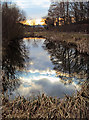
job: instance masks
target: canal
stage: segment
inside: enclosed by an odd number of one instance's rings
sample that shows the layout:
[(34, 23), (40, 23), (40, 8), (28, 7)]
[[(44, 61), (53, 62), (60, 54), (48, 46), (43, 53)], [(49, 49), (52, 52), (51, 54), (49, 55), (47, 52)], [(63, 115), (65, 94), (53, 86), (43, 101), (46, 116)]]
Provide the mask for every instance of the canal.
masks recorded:
[(27, 48), (28, 55), (29, 59), (26, 60), (25, 64), (25, 68), (18, 71), (17, 69), (18, 74), (19, 72), (20, 85), (13, 91), (11, 96), (15, 96), (14, 97), (19, 95), (27, 97), (34, 96), (44, 93), (49, 96), (55, 97), (62, 98), (66, 95), (65, 94), (71, 95), (74, 93), (76, 93), (76, 91), (81, 89), (81, 85), (88, 77), (88, 73), (89, 67), (88, 69), (89, 61), (88, 63), (89, 57), (89, 56), (83, 55), (79, 53), (78, 52), (75, 47), (67, 46), (64, 44), (59, 42), (59, 43), (54, 42), (50, 40), (49, 41), (45, 39), (41, 38), (24, 38), (23, 40), (26, 48)]

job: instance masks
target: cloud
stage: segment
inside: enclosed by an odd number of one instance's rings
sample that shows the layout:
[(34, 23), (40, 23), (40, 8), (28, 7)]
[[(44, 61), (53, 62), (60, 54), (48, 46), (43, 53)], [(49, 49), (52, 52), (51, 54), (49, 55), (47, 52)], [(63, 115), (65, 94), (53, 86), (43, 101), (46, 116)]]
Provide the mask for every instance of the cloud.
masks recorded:
[(34, 92), (34, 95), (36, 95), (40, 93), (44, 93), (50, 96), (54, 97), (54, 96), (62, 98), (62, 96), (63, 98), (65, 94), (72, 95), (72, 93), (77, 92), (75, 91), (80, 89), (80, 87), (79, 86), (73, 83), (68, 85), (69, 84), (65, 85), (63, 84), (59, 78), (55, 77), (55, 72), (53, 71), (36, 71), (30, 70), (30, 73), (28, 75), (21, 77), (20, 78), (21, 82), (22, 82), (20, 86), (17, 90), (17, 92), (21, 95), (26, 96), (24, 97), (28, 97), (31, 96)]
[(47, 79), (40, 79), (40, 80), (35, 82), (35, 84), (40, 85), (41, 85), (44, 90), (46, 94), (53, 97), (56, 96), (61, 98), (62, 97), (66, 94), (70, 95), (75, 91), (75, 87), (72, 85), (67, 85), (66, 87), (63, 83), (59, 82), (61, 81), (53, 83), (51, 82)]
[(30, 17), (35, 18), (40, 18), (48, 14), (47, 13), (47, 12), (50, 5), (50, 0), (37, 0), (39, 1), (35, 0), (13, 0), (13, 3), (16, 3), (17, 5), (18, 6), (26, 12), (28, 18), (30, 15)]
[[(50, 0), (37, 0), (39, 1), (35, 0), (13, 0), (12, 3), (14, 3), (21, 9), (26, 13), (28, 19), (29, 18), (31, 17), (32, 18), (40, 18), (47, 15), (48, 9), (50, 5)], [(5, 0), (1, 0), (3, 1), (1, 2), (7, 1)], [(9, 3), (9, 0), (7, 0), (8, 1)]]
[(32, 83), (30, 82), (36, 80), (37, 81), (41, 79), (48, 79), (50, 82), (55, 83), (53, 82), (58, 82), (59, 80), (59, 78), (55, 77), (56, 75), (56, 73), (53, 73), (52, 71), (52, 73), (48, 71), (37, 71), (39, 72), (35, 71), (30, 71), (27, 76), (27, 73), (26, 75), (24, 74), (21, 78), (20, 76), (20, 80), (24, 82), (26, 82), (30, 83), (28, 82)]
[(24, 1), (20, 0), (14, 0), (12, 1), (16, 3), (16, 4), (22, 8), (26, 8), (36, 6), (41, 6), (42, 7), (43, 6), (44, 8), (44, 5), (47, 5), (48, 8), (50, 4), (50, 0), (38, 0), (40, 1), (34, 0), (22, 0)]
[(72, 85), (66, 85), (66, 86), (62, 83), (59, 81), (60, 82), (56, 82), (52, 83), (48, 78), (39, 78), (39, 80), (35, 80), (31, 81), (29, 79), (29, 82), (24, 81), (20, 86), (14, 93), (14, 95), (18, 95), (16, 94), (18, 93), (23, 96), (28, 97), (30, 97), (32, 94), (37, 95), (40, 93), (44, 93), (48, 95), (49, 96), (56, 97), (54, 96), (62, 98), (63, 97), (64, 97), (65, 94), (72, 95), (75, 91), (76, 93), (76, 88)]
[[(41, 85), (35, 85), (34, 82), (30, 88), (30, 86), (26, 87), (26, 83), (22, 83), (24, 84), (21, 84), (17, 91), (18, 91), (18, 93), (22, 96), (28, 97), (31, 96), (32, 93), (38, 94), (38, 92), (42, 89)], [(28, 85), (28, 84), (27, 83), (27, 85)]]

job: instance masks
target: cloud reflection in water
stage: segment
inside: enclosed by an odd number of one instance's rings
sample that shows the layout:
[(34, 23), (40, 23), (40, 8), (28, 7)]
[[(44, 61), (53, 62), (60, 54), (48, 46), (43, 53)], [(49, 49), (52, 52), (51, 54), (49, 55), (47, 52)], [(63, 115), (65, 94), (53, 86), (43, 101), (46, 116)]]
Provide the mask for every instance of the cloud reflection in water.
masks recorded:
[(54, 71), (48, 72), (50, 71), (45, 72), (47, 71), (44, 71), (40, 73), (40, 71), (38, 72), (34, 71), (30, 71), (28, 75), (22, 75), (24, 76), (20, 77), (20, 81), (21, 79), (22, 83), (18, 89), (17, 90), (17, 91), (19, 94), (24, 96), (27, 97), (31, 95), (32, 93), (36, 94), (45, 92), (44, 93), (50, 96), (55, 96), (60, 97), (60, 98), (64, 96), (64, 94), (68, 94), (71, 95), (74, 91), (75, 93), (76, 89), (74, 85), (73, 84), (67, 85), (63, 85), (65, 84), (61, 83), (60, 79), (57, 77), (55, 77), (56, 73)]
[[(65, 84), (61, 82), (61, 78), (60, 78), (56, 76), (56, 72), (57, 71), (53, 70), (54, 65), (52, 63), (50, 59), (50, 57), (47, 51), (43, 49), (43, 45), (44, 39), (24, 39), (26, 45), (29, 49), (29, 56), (31, 59), (31, 61), (28, 61), (26, 62), (27, 66), (27, 70), (24, 69), (22, 73), (21, 75), (20, 73), (20, 79), (22, 83), (19, 88), (15, 91), (14, 92), (15, 96), (19, 93), (21, 95), (26, 96), (24, 97), (29, 97), (29, 96), (34, 93), (37, 94), (40, 92), (41, 93), (45, 92), (44, 93), (50, 96), (55, 96), (60, 97), (60, 98), (64, 96), (64, 94), (68, 94), (71, 95), (74, 91), (75, 93), (76, 89), (73, 82), (71, 83), (73, 84), (67, 85), (63, 85)], [(36, 46), (33, 45), (36, 44)], [(77, 85), (76, 85), (77, 87), (79, 86)], [(61, 65), (61, 62), (60, 63)]]

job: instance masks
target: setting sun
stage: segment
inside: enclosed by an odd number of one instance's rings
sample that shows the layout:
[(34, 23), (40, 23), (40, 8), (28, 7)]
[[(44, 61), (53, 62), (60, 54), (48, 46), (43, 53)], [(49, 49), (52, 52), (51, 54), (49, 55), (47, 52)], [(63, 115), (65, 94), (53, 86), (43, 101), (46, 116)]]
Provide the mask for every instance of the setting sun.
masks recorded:
[(36, 19), (36, 25), (44, 25), (45, 23), (44, 19)]
[(29, 25), (45, 25), (45, 19), (33, 19), (31, 20), (21, 21), (22, 24)]

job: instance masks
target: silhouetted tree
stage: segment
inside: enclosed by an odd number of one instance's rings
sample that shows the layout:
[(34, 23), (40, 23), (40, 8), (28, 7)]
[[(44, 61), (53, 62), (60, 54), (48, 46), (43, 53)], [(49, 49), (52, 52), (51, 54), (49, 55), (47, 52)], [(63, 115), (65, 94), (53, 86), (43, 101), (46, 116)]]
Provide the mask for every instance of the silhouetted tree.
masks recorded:
[(20, 38), (23, 34), (24, 32), (23, 27), (19, 22), (25, 18), (23, 14), (21, 12), (16, 6), (17, 5), (9, 5), (6, 3), (5, 2), (2, 6), (2, 63), (3, 77), (2, 75), (3, 81), (2, 79), (3, 83), (3, 87), (4, 91), (8, 89), (8, 88), (12, 88), (13, 86), (14, 84), (15, 86), (16, 80), (17, 78), (15, 74), (17, 70), (22, 69), (24, 67), (25, 57), (27, 57), (26, 52), (26, 50), (22, 40)]
[[(72, 82), (72, 78), (75, 77), (76, 77), (76, 80), (78, 76), (81, 78), (80, 80), (79, 77), (77, 82), (81, 83), (81, 80), (82, 79), (89, 79), (89, 61), (88, 63), (89, 56), (84, 56), (78, 53), (78, 51), (76, 49), (72, 48), (69, 46), (68, 46), (65, 44), (60, 43), (49, 40), (45, 40), (45, 49), (48, 50), (48, 51), (50, 55), (50, 59), (52, 62), (54, 66), (54, 70), (56, 70), (57, 74), (59, 77), (60, 78), (61, 78), (64, 83), (70, 79), (71, 79), (71, 83)], [(69, 75), (70, 77), (70, 78), (68, 77)]]
[(54, 27), (54, 18), (51, 18), (47, 17), (45, 21), (45, 22), (47, 25), (47, 29), (50, 29)]
[(55, 18), (57, 22), (56, 26), (57, 25), (58, 27), (59, 23), (59, 17), (63, 19), (63, 22), (61, 19), (62, 24), (64, 21), (64, 25), (67, 24), (68, 24), (72, 23), (72, 19), (73, 17), (73, 22), (79, 23), (80, 22), (84, 23), (84, 20), (85, 22), (88, 18), (89, 20), (89, 2), (74, 2), (76, 1), (72, 2), (69, 2), (69, 0), (65, 1), (64, 0), (58, 1), (59, 0), (52, 2), (51, 0), (51, 4), (48, 11), (48, 16), (51, 18)]
[(20, 21), (25, 19), (23, 12), (20, 11), (16, 6), (17, 5), (11, 5), (13, 4), (9, 5), (6, 3), (5, 2), (2, 6), (2, 31), (3, 39), (10, 40), (17, 38), (21, 36), (22, 36), (24, 31), (23, 32), (23, 27), (21, 26)]
[(64, 25), (66, 23), (67, 24), (69, 20), (69, 2), (67, 1), (68, 2), (64, 2), (63, 0), (59, 2), (58, 1), (54, 2), (51, 2), (50, 8), (49, 8), (48, 12), (48, 16), (54, 18), (58, 19), (57, 20), (57, 24), (56, 24), (58, 27), (59, 23), (59, 17), (63, 19), (64, 21)]

